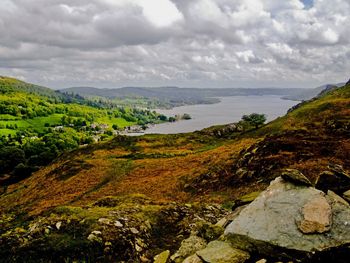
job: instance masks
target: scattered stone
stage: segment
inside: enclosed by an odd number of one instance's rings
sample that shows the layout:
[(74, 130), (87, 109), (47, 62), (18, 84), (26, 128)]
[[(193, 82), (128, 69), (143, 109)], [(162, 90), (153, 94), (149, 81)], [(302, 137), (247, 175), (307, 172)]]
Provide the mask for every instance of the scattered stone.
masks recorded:
[(110, 225), (111, 224), (111, 220), (106, 218), (99, 218), (98, 221), (98, 223), (103, 224)]
[(151, 262), (151, 260), (145, 255), (141, 255), (140, 258), (141, 262), (143, 262), (148, 263), (146, 262)]
[(62, 225), (62, 222), (60, 221), (55, 224), (55, 225), (57, 229), (57, 230), (61, 230), (60, 229)]
[(282, 172), (281, 177), (286, 181), (291, 182), (298, 185), (300, 184), (301, 185), (312, 186), (312, 184), (308, 178), (298, 170), (294, 169), (286, 169)]
[(201, 250), (196, 253), (204, 262), (211, 263), (242, 263), (246, 261), (246, 260), (250, 258), (250, 256), (247, 252), (237, 249), (233, 248), (230, 244), (222, 241), (211, 241), (205, 249)]
[(130, 231), (134, 234), (138, 234), (139, 232), (136, 228), (132, 227), (131, 229), (130, 227)]
[(117, 227), (123, 227), (123, 224), (119, 221), (115, 221), (114, 225)]
[(197, 235), (202, 238), (203, 238), (208, 242), (216, 239), (220, 237), (224, 232), (224, 228), (219, 226), (208, 223), (209, 222), (202, 222), (204, 221), (197, 223)]
[(101, 243), (102, 242), (102, 238), (99, 236), (103, 233), (100, 231), (92, 231), (89, 235), (87, 239), (90, 241), (95, 242), (97, 242)]
[(185, 259), (182, 263), (203, 263), (203, 262), (197, 255), (193, 255)]
[(331, 208), (325, 197), (321, 196), (312, 199), (306, 203), (302, 209), (302, 213), (303, 219), (298, 225), (299, 230), (306, 234), (317, 233), (323, 233), (329, 231), (331, 226)]
[(348, 201), (349, 203), (350, 201), (350, 190), (349, 190), (343, 193), (343, 195), (344, 199)]
[(159, 254), (154, 257), (154, 263), (167, 263), (170, 255), (170, 251), (168, 250), (166, 250)]
[(144, 249), (136, 243), (135, 244), (135, 250), (138, 252), (140, 252)]
[[(347, 253), (350, 253), (350, 248), (346, 247), (350, 242), (350, 208), (333, 196), (325, 194), (317, 189), (303, 185), (296, 185), (286, 181), (279, 177), (274, 180), (264, 192), (241, 212), (225, 230), (225, 237), (236, 247), (246, 251), (268, 257), (275, 256), (277, 260), (292, 260), (301, 261), (306, 259), (310, 260), (321, 256), (326, 258), (335, 255), (339, 257), (338, 252), (347, 249)], [(305, 234), (299, 230), (297, 222), (300, 222), (308, 218), (312, 223), (310, 228), (314, 234)], [(322, 212), (321, 219), (316, 219), (316, 212), (311, 210), (314, 206)], [(328, 229), (328, 218), (332, 218), (331, 227)], [(327, 229), (327, 233), (322, 231)], [(334, 262), (331, 260), (324, 262)]]
[(200, 237), (192, 235), (188, 238), (182, 241), (181, 244), (180, 248), (178, 250), (175, 254), (171, 256), (171, 260), (177, 262), (181, 262), (187, 257), (194, 254), (196, 252), (200, 250), (205, 248), (207, 244), (206, 240)]

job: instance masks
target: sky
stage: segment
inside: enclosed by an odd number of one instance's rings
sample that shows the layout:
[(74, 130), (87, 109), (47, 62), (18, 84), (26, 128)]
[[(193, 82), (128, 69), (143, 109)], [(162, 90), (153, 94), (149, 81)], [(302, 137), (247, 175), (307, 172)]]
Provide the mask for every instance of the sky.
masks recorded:
[(26, 81), (56, 88), (75, 86), (116, 87), (133, 86), (228, 87), (315, 87), (322, 84), (347, 81), (350, 77), (350, 0), (344, 0), (148, 0), (1, 0), (0, 11), (0, 75), (16, 77)]

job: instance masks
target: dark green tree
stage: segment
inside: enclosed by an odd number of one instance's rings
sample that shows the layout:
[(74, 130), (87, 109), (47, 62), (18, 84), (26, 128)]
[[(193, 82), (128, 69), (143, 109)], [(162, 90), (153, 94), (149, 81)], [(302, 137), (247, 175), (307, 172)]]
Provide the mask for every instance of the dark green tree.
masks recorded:
[(25, 154), (23, 150), (15, 146), (5, 146), (0, 149), (0, 173), (8, 173), (12, 171), (18, 164), (26, 162), (25, 161)]
[(244, 115), (242, 116), (242, 120), (246, 122), (252, 126), (254, 126), (257, 130), (258, 128), (258, 127), (262, 125), (266, 122), (266, 118), (265, 114), (251, 113), (253, 114), (248, 115)]

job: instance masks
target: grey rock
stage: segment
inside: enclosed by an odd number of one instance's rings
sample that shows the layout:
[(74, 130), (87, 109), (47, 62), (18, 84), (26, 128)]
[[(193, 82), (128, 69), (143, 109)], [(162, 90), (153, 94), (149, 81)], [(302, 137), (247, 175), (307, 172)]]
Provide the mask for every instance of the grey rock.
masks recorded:
[(102, 241), (101, 234), (103, 233), (100, 231), (92, 231), (87, 238), (88, 240), (92, 242), (96, 242), (101, 243)]
[(166, 250), (159, 254), (154, 257), (154, 263), (167, 263), (170, 255), (170, 251), (168, 250)]
[(327, 190), (331, 190), (337, 194), (341, 194), (345, 191), (349, 189), (350, 189), (350, 177), (343, 169), (340, 165), (331, 165), (333, 166), (329, 166), (330, 170), (331, 171), (325, 171), (320, 174), (317, 179), (315, 187), (325, 192), (327, 192)]
[(98, 221), (98, 223), (103, 224), (109, 225), (113, 222), (109, 219), (107, 218), (99, 218)]
[(178, 250), (175, 254), (171, 256), (171, 260), (172, 260), (176, 262), (182, 262), (184, 259), (198, 251), (205, 248), (207, 244), (206, 240), (200, 237), (192, 235), (188, 238), (182, 241), (181, 244), (180, 248)]
[(350, 190), (349, 190), (343, 193), (343, 195), (344, 199), (348, 201), (349, 203), (350, 201)]
[(312, 186), (312, 184), (308, 178), (298, 170), (294, 169), (286, 169), (282, 172), (281, 177), (286, 181), (291, 182), (298, 185), (303, 185)]
[(193, 255), (188, 257), (181, 263), (203, 263), (203, 262), (197, 255)]
[(62, 225), (62, 221), (60, 221), (55, 224), (57, 230), (61, 230), (60, 229)]
[(130, 228), (131, 233), (136, 234), (140, 233), (139, 232), (136, 228), (132, 227), (133, 228)]
[(234, 209), (234, 211), (228, 214), (224, 217), (219, 220), (215, 225), (224, 228), (226, 228), (239, 214), (247, 205), (243, 205), (238, 207)]
[(116, 227), (123, 227), (123, 224), (119, 221), (115, 221), (114, 224)]
[[(225, 230), (225, 237), (235, 246), (241, 249), (254, 253), (258, 253), (265, 256), (278, 255), (284, 259), (301, 259), (310, 258), (318, 256), (317, 252), (334, 251), (338, 248), (350, 244), (350, 208), (332, 195), (326, 195), (321, 191), (314, 188), (300, 185), (296, 185), (286, 181), (279, 177), (274, 180), (264, 192), (241, 212)], [(299, 230), (298, 226), (305, 218), (305, 211), (302, 210), (309, 204), (309, 208), (314, 206), (313, 200), (319, 200), (315, 203), (321, 203), (326, 216), (321, 221), (321, 227), (313, 215), (311, 217), (313, 234), (305, 234)], [(329, 208), (325, 202), (329, 204), (331, 208), (332, 218), (331, 226), (328, 230), (327, 223), (327, 212)], [(328, 232), (322, 233), (318, 233), (320, 228)]]
[(211, 263), (242, 263), (249, 259), (251, 257), (250, 256), (247, 252), (234, 248), (228, 243), (221, 241), (211, 241), (205, 249), (201, 250), (196, 253), (204, 262)]

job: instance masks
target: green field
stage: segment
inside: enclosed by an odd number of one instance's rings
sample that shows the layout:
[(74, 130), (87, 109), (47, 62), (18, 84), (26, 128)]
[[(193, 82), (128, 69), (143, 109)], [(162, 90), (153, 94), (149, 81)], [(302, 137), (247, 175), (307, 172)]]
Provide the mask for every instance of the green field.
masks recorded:
[[(16, 134), (16, 130), (25, 130), (31, 128), (38, 132), (42, 132), (46, 129), (45, 124), (49, 124), (49, 126), (61, 125), (61, 120), (64, 114), (53, 114), (46, 117), (36, 117), (32, 119), (19, 120), (12, 116), (11, 115), (7, 116), (1, 115), (0, 118), (0, 127), (5, 127), (0, 130), (0, 136), (7, 135), (11, 134), (12, 135)], [(97, 118), (95, 122), (101, 124), (107, 124), (110, 128), (114, 123), (120, 128), (122, 128), (136, 124), (133, 122), (129, 122), (122, 118), (118, 118), (105, 116)], [(5, 125), (9, 125), (13, 126), (17, 125), (18, 128), (14, 129), (7, 129)], [(72, 119), (77, 119), (77, 117), (72, 117)], [(9, 120), (11, 116), (13, 120)]]
[(16, 134), (16, 130), (6, 129), (0, 129), (0, 136), (16, 135), (14, 134)]
[(51, 126), (58, 125), (61, 123), (61, 119), (63, 115), (64, 114), (52, 114), (52, 115), (45, 117), (36, 117), (32, 119), (20, 120), (3, 120), (3, 118), (0, 119), (0, 126), (2, 127), (6, 127), (6, 125), (13, 125), (11, 126), (17, 125), (18, 128), (14, 130), (10, 129), (0, 129), (0, 136), (5, 135), (12, 134), (16, 134), (16, 130), (24, 130), (30, 128), (32, 128), (37, 131), (40, 132), (44, 131), (45, 127), (46, 122), (47, 123)]

